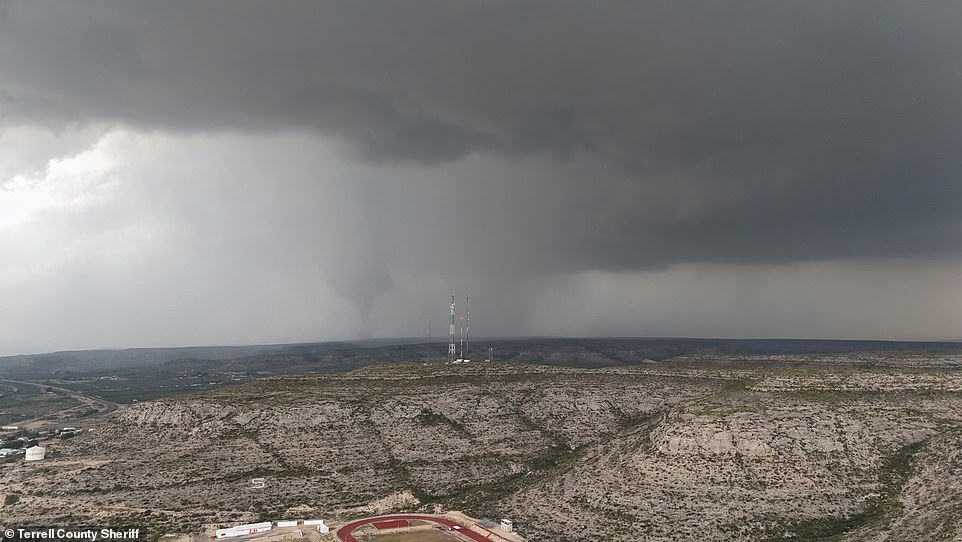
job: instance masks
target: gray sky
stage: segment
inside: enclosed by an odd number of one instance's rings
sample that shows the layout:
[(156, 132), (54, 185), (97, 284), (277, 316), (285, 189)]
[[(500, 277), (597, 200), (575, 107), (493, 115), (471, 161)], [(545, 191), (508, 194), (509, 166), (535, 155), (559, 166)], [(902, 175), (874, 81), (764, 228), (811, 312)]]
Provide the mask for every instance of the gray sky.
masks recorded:
[(443, 332), (449, 292), (472, 297), (472, 330), (479, 335), (594, 335), (962, 339), (962, 44), (962, 5), (956, 2), (426, 2), (29, 2), (0, 2), (0, 354), (73, 348), (277, 342), (420, 335)]

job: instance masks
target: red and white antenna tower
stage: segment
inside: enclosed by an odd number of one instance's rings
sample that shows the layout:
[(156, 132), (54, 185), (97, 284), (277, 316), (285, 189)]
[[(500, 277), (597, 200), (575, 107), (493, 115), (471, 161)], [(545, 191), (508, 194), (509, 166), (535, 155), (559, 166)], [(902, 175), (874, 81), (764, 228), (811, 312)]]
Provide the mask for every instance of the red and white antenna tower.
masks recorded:
[(448, 361), (449, 364), (455, 361), (456, 354), (455, 331), (455, 294), (451, 293), (450, 309), (451, 321), (449, 331)]

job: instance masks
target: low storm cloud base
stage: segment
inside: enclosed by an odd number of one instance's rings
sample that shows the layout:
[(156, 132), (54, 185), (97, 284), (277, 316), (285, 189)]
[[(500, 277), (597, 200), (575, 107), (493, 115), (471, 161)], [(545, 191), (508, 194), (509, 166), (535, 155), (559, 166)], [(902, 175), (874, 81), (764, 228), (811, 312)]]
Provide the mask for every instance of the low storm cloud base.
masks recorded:
[(962, 69), (956, 60), (962, 9), (950, 2), (903, 5), (813, 2), (797, 5), (514, 3), (289, 3), (277, 10), (252, 1), (162, 4), (9, 2), (0, 4), (0, 270), (0, 292), (10, 308), (0, 322), (3, 353), (80, 347), (273, 342), (425, 334), (427, 318), (443, 321), (449, 291), (472, 295), (472, 331), (482, 335), (631, 335), (949, 339), (962, 337), (961, 218)]

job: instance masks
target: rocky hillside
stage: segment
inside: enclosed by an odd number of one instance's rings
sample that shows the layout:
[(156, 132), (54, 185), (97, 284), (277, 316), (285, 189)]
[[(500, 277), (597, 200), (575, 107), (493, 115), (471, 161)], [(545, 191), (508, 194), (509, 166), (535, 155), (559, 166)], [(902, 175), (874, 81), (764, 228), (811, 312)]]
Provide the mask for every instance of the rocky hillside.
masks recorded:
[[(533, 541), (625, 540), (959, 540), (962, 536), (962, 407), (962, 375), (954, 358), (911, 370), (855, 368), (844, 363), (806, 367), (804, 362), (736, 364), (727, 359), (626, 368), (586, 369), (499, 364), (449, 366), (433, 364), (392, 365), (333, 375), (271, 378), (232, 388), (132, 405), (104, 429), (54, 447), (50, 459), (39, 464), (7, 463), (0, 471), (0, 485), (16, 501), (0, 508), (8, 523), (87, 523), (107, 517), (170, 532), (197, 530), (210, 523), (309, 515), (345, 519), (379, 510), (461, 508), (473, 516), (512, 517), (523, 535)], [(251, 478), (264, 478), (264, 488), (252, 487)]]

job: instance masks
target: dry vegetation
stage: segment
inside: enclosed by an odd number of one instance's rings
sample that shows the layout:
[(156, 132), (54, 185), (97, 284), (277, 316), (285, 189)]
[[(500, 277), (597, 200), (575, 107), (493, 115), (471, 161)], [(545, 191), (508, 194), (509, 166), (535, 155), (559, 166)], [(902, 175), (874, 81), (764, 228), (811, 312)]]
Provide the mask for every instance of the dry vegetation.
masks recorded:
[[(876, 354), (871, 356), (827, 356), (691, 358), (636, 368), (582, 369), (496, 364), (453, 366), (412, 364), (377, 367), (337, 375), (273, 378), (227, 389), (138, 404), (127, 409), (116, 422), (85, 437), (57, 445), (50, 460), (38, 464), (12, 463), (0, 469), (0, 488), (19, 497), (0, 511), (9, 522), (89, 523), (98, 517), (153, 527), (154, 533), (196, 530), (210, 523), (311, 516), (344, 519), (377, 512), (445, 507), (478, 516), (512, 517), (527, 540), (706, 540), (962, 540), (962, 386), (962, 359), (937, 355)], [(266, 478), (265, 489), (252, 489), (252, 477)]]

